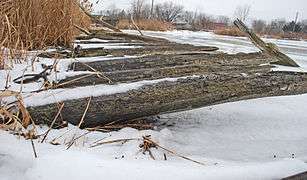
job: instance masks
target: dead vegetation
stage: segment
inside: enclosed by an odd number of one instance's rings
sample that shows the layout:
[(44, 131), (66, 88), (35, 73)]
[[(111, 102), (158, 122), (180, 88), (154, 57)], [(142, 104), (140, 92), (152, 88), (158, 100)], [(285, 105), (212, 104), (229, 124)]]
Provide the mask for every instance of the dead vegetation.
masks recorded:
[(215, 30), (214, 33), (220, 35), (230, 36), (239, 37), (244, 37), (245, 35), (244, 33), (239, 30), (235, 27), (227, 27), (227, 28)]
[[(171, 23), (158, 20), (154, 19), (141, 19), (136, 21), (136, 25), (142, 30), (159, 31), (164, 31), (173, 30), (174, 28), (172, 24)], [(134, 29), (134, 26), (131, 20), (127, 19), (122, 19), (118, 21), (117, 27), (120, 29)]]
[[(70, 47), (75, 37), (79, 32), (75, 27), (75, 25), (82, 27), (86, 27), (90, 25), (90, 20), (80, 9), (74, 2), (78, 0), (13, 0), (15, 1), (7, 0), (1, 0), (0, 3), (1, 8), (0, 13), (0, 69), (4, 67), (6, 55), (15, 59), (24, 54), (24, 50), (43, 49), (48, 46), (63, 46)], [(9, 52), (4, 53), (5, 50)]]
[[(174, 151), (167, 148), (166, 148), (153, 140), (152, 139), (151, 135), (145, 135), (147, 136), (142, 136), (142, 138), (135, 138), (119, 139), (107, 141), (99, 141), (94, 143), (91, 147), (92, 148), (104, 145), (118, 143), (124, 144), (130, 141), (138, 141), (142, 142), (139, 145), (139, 152), (142, 152), (145, 156), (147, 152), (149, 156), (154, 160), (156, 160), (156, 157), (153, 155), (152, 150), (153, 149), (161, 150), (167, 153), (172, 155), (200, 165), (205, 166), (205, 163), (198, 161), (194, 160), (190, 158), (179, 154)], [(167, 157), (165, 153), (163, 155), (163, 159), (167, 161)]]
[(0, 21), (1, 24), (0, 29), (0, 40), (4, 47), (15, 49), (33, 49), (42, 48), (48, 46), (70, 46), (70, 43), (73, 41), (77, 31), (74, 27), (74, 24), (83, 27), (88, 26), (90, 22), (86, 15), (81, 12), (79, 8), (74, 2), (76, 0), (17, 0), (13, 1), (5, 0), (1, 0)]

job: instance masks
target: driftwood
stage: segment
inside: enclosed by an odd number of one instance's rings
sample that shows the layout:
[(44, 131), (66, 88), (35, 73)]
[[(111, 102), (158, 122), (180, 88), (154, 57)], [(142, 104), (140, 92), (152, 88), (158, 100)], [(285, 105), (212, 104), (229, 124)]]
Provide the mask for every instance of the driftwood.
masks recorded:
[[(271, 96), (288, 95), (307, 93), (307, 75), (302, 73), (276, 72), (260, 72), (246, 75), (239, 73), (215, 73), (205, 74), (201, 77), (182, 79), (176, 82), (164, 82), (154, 85), (146, 86), (138, 90), (133, 90), (123, 93), (97, 97), (93, 97), (91, 103), (90, 108), (86, 115), (83, 126), (86, 127), (93, 127), (108, 123), (115, 121), (123, 121), (172, 112), (187, 110), (217, 104), (255, 98)], [(77, 125), (83, 113), (88, 101), (87, 98), (65, 101), (65, 106), (62, 111), (62, 118), (71, 123)], [(51, 123), (49, 119), (53, 119), (58, 111), (58, 104), (51, 104), (46, 106), (32, 107), (28, 108), (32, 118), (41, 123)]]
[[(65, 101), (65, 106), (62, 110), (61, 120), (69, 122), (73, 124), (78, 125), (80, 118), (84, 119), (82, 127), (94, 127), (104, 125), (111, 122), (120, 122), (147, 117), (172, 112), (176, 112), (223, 103), (255, 98), (273, 96), (301, 94), (307, 92), (307, 74), (303, 73), (283, 72), (271, 72), (271, 65), (264, 65), (277, 60), (276, 56), (270, 57), (261, 53), (256, 53), (246, 54), (242, 53), (234, 55), (222, 54), (205, 54), (202, 47), (172, 43), (165, 40), (157, 41), (150, 40), (139, 36), (127, 36), (122, 33), (105, 33), (100, 35), (96, 33), (94, 37), (99, 36), (114, 40), (135, 41), (141, 41), (150, 45), (137, 49), (128, 49), (108, 50), (108, 53), (114, 55), (144, 55), (136, 58), (126, 58), (115, 60), (86, 63), (76, 63), (71, 66), (71, 70), (80, 71), (91, 71), (100, 72), (106, 78), (96, 77), (97, 74), (83, 78), (76, 76), (62, 81), (62, 86), (59, 85), (56, 87), (67, 88), (97, 84), (102, 84), (128, 82), (157, 79), (168, 77), (178, 77), (179, 81), (166, 81), (151, 85), (148, 85), (136, 90), (131, 90), (127, 92), (96, 97), (93, 97), (88, 105), (88, 98), (69, 100)], [(46, 123), (51, 124), (58, 111), (58, 103), (48, 105), (28, 108), (31, 115), (38, 123)], [(84, 118), (84, 108), (89, 107)], [(183, 78), (183, 76), (193, 76), (188, 78)], [(202, 53), (191, 53), (197, 51)], [(73, 80), (78, 78), (78, 82)]]
[(298, 67), (300, 66), (293, 60), (290, 57), (279, 51), (278, 47), (275, 44), (271, 43), (266, 43), (247, 27), (241, 20), (237, 19), (234, 23), (242, 32), (244, 32), (254, 45), (260, 49), (263, 52), (269, 55), (278, 59), (279, 61), (275, 63), (287, 66)]
[[(59, 82), (59, 87), (66, 88), (99, 84), (120, 83), (133, 82), (143, 80), (150, 80), (171, 77), (177, 77), (199, 75), (217, 72), (234, 72), (249, 73), (264, 70), (268, 70), (272, 67), (269, 65), (264, 65), (260, 66), (260, 64), (268, 63), (271, 60), (258, 53), (251, 53), (253, 54), (229, 55), (218, 54), (208, 55), (167, 55), (153, 56), (131, 59), (124, 59), (108, 61), (88, 63), (74, 63), (71, 68), (78, 71), (90, 71), (94, 69), (103, 73), (109, 79), (97, 77), (94, 73), (93, 75), (84, 77), (83, 75), (71, 77)], [(224, 65), (221, 65), (222, 61)]]

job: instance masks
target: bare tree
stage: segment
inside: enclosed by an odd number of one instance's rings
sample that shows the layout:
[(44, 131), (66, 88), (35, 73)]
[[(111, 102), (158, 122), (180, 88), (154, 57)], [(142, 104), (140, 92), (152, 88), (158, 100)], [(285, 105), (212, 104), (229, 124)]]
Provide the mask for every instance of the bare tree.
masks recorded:
[(251, 6), (249, 5), (245, 5), (241, 6), (238, 6), (235, 11), (234, 14), (234, 16), (244, 22), (248, 19), (250, 12)]
[(139, 20), (141, 18), (144, 4), (144, 0), (134, 0), (131, 4), (131, 6), (132, 14), (136, 20)]
[(222, 23), (226, 25), (229, 25), (231, 20), (230, 19), (229, 17), (225, 16), (218, 16), (217, 18), (217, 22), (220, 23)]
[(283, 32), (283, 27), (285, 26), (286, 22), (286, 20), (284, 19), (276, 19), (272, 21), (271, 22), (268, 26), (267, 24), (266, 32), (269, 34), (275, 34)]
[(166, 2), (162, 4), (157, 4), (155, 7), (155, 13), (158, 19), (168, 22), (173, 22), (183, 11), (183, 6), (177, 5), (172, 2)]
[(258, 33), (263, 33), (265, 31), (266, 27), (266, 22), (263, 20), (254, 20), (252, 23), (252, 27), (255, 32)]
[(154, 0), (151, 0), (151, 4), (150, 13), (150, 18), (153, 18), (154, 14)]

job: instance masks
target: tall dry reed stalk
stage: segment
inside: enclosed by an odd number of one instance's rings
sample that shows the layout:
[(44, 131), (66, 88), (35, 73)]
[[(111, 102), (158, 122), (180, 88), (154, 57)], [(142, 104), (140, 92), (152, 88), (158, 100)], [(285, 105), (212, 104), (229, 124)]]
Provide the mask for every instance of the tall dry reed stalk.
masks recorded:
[(3, 65), (3, 57), (1, 58), (3, 47), (10, 49), (10, 54), (20, 56), (20, 50), (26, 50), (41, 49), (48, 46), (70, 46), (77, 32), (74, 26), (75, 25), (82, 27), (90, 26), (90, 20), (79, 8), (75, 2), (80, 3), (79, 0), (0, 0), (0, 66)]

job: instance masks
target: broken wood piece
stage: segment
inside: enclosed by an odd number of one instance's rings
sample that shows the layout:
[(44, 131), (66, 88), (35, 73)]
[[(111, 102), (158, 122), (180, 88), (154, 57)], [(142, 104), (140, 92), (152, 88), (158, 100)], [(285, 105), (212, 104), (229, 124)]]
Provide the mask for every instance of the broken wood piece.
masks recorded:
[(276, 45), (272, 43), (266, 43), (251, 30), (239, 19), (238, 19), (234, 21), (234, 23), (238, 29), (245, 33), (250, 40), (251, 40), (251, 42), (263, 52), (269, 55), (278, 59), (280, 61), (276, 62), (275, 63), (277, 64), (294, 67), (299, 67), (299, 65), (293, 60), (288, 56), (280, 51)]
[(79, 26), (75, 24), (74, 23), (74, 27), (78, 29), (80, 31), (86, 34), (87, 35), (91, 35), (91, 33), (87, 30), (86, 29)]
[(145, 36), (144, 35), (139, 28), (135, 22), (133, 18), (133, 14), (131, 14), (131, 21), (134, 26), (141, 35), (141, 36)]

